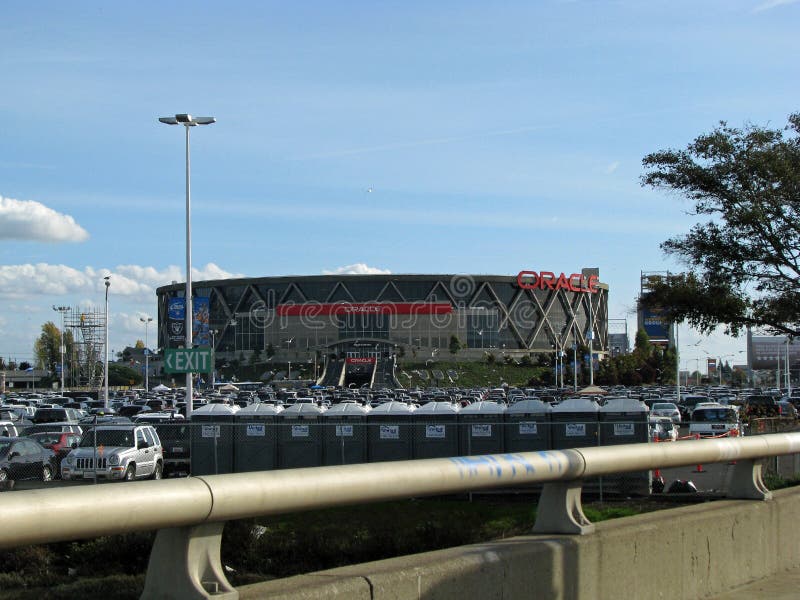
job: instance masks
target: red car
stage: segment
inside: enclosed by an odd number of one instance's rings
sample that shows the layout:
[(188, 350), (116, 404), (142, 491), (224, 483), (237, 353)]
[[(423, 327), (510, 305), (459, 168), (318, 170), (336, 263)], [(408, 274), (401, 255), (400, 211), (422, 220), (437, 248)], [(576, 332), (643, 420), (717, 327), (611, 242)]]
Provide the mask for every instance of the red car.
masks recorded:
[(46, 448), (52, 450), (54, 454), (53, 461), (55, 468), (55, 473), (56, 477), (60, 477), (60, 465), (62, 460), (72, 449), (72, 444), (80, 443), (81, 435), (69, 432), (57, 432), (43, 432), (33, 433), (26, 437), (33, 439)]

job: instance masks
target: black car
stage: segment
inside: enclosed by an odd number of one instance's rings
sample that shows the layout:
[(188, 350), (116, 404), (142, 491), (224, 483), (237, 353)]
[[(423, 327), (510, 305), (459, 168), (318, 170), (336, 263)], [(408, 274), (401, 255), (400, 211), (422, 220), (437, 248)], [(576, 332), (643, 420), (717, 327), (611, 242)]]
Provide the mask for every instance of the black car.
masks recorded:
[(52, 480), (55, 472), (54, 453), (36, 441), (25, 437), (0, 437), (0, 482), (11, 480), (39, 479), (45, 481)]

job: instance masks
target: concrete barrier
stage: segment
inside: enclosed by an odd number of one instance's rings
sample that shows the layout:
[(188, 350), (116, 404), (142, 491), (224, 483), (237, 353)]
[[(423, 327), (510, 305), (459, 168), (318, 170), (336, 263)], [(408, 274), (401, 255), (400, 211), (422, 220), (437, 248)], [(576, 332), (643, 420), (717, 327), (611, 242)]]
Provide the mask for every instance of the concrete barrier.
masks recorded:
[(241, 587), (240, 598), (347, 598), (375, 600), (390, 599), (462, 600), (466, 598), (496, 599), (535, 598), (562, 600), (618, 598), (696, 599), (719, 594), (738, 586), (800, 566), (800, 488), (777, 491), (770, 502), (727, 500), (665, 510), (597, 523), (595, 533), (589, 536), (538, 535), (514, 538), (357, 565)]

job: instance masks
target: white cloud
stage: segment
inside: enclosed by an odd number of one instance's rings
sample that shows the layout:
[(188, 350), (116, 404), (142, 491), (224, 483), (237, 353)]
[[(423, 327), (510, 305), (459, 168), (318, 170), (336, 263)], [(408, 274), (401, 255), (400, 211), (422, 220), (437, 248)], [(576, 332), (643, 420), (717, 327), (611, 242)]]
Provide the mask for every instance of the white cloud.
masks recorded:
[(48, 242), (82, 242), (89, 238), (89, 233), (74, 221), (73, 217), (59, 213), (36, 201), (21, 201), (0, 196), (0, 240), (30, 240)]
[[(110, 293), (116, 296), (124, 296), (144, 298), (153, 298), (157, 287), (184, 280), (183, 272), (178, 266), (169, 266), (162, 270), (153, 267), (133, 265), (121, 265), (112, 270), (89, 267), (79, 270), (65, 265), (39, 264), (31, 264), (0, 266), (0, 297), (23, 298), (34, 295), (49, 295), (60, 296), (77, 294), (86, 295), (104, 294), (104, 276), (111, 276)], [(228, 273), (212, 262), (199, 269), (193, 268), (193, 280), (222, 279), (241, 277), (243, 275)]]
[(751, 11), (754, 13), (762, 12), (776, 8), (782, 6), (796, 3), (799, 0), (769, 0), (757, 6)]
[(606, 167), (605, 172), (607, 174), (611, 174), (615, 172), (618, 168), (620, 166), (620, 162), (619, 161), (615, 161)]
[(333, 270), (323, 270), (321, 274), (328, 275), (333, 275), (356, 274), (360, 275), (365, 274), (390, 274), (391, 271), (368, 266), (364, 263), (357, 263), (337, 268)]

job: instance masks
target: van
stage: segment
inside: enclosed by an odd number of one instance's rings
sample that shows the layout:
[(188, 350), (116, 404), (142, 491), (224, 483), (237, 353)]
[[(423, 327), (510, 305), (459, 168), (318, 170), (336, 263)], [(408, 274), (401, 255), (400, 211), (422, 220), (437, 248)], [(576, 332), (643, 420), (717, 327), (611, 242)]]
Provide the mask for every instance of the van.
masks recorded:
[(719, 404), (704, 403), (695, 408), (692, 414), (689, 432), (693, 435), (698, 435), (702, 437), (715, 437), (730, 436), (735, 437), (741, 434), (741, 425), (738, 412), (735, 408)]

